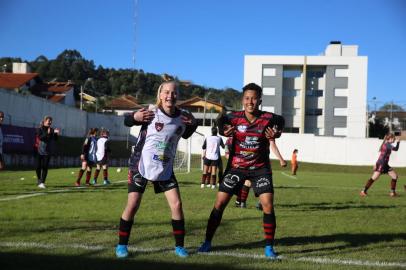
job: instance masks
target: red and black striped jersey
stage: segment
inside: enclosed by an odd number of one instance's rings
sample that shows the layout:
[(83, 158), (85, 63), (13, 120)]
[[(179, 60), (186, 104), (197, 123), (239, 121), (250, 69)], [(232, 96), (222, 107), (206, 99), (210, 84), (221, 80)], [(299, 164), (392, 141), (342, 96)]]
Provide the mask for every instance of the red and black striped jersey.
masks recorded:
[(398, 141), (396, 146), (393, 146), (391, 143), (387, 142), (381, 146), (380, 153), (380, 155), (377, 161), (377, 163), (386, 164), (390, 161), (389, 160), (392, 150), (397, 151), (399, 147), (399, 143)]
[(229, 167), (247, 170), (254, 170), (265, 167), (270, 167), (269, 157), (270, 151), (270, 145), (268, 140), (265, 135), (265, 131), (267, 127), (273, 127), (278, 125), (278, 129), (283, 130), (284, 121), (283, 117), (269, 112), (259, 111), (257, 118), (252, 124), (246, 117), (244, 111), (236, 111), (223, 116), (218, 122), (220, 134), (224, 135), (224, 125), (230, 125), (235, 128), (235, 132), (233, 136), (233, 143), (230, 152), (230, 159)]

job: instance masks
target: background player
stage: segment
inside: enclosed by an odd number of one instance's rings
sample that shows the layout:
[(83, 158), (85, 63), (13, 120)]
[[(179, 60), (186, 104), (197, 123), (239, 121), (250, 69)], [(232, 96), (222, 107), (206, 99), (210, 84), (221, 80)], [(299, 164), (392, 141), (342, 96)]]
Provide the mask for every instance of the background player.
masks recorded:
[(3, 151), (3, 135), (1, 127), (2, 124), (4, 119), (4, 112), (2, 111), (0, 111), (0, 170), (3, 170), (5, 166), (4, 164)]
[(399, 148), (399, 140), (397, 140), (396, 146), (392, 146), (396, 138), (393, 133), (389, 133), (389, 134), (385, 136), (379, 151), (380, 151), (380, 155), (374, 167), (374, 171), (370, 179), (366, 183), (364, 189), (360, 192), (360, 196), (364, 197), (367, 196), (367, 191), (375, 181), (379, 178), (381, 174), (388, 174), (391, 178), (391, 185), (390, 196), (393, 197), (397, 196), (396, 190), (396, 186), (398, 177), (397, 173), (388, 164), (389, 160), (392, 150), (396, 152)]
[(45, 183), (48, 171), (48, 168), (51, 156), (55, 150), (55, 142), (58, 138), (59, 133), (60, 133), (59, 129), (55, 129), (51, 127), (52, 123), (52, 117), (48, 116), (45, 116), (40, 126), (36, 131), (36, 141), (35, 145), (36, 151), (36, 173), (38, 181), (37, 183), (39, 188), (46, 188)]
[(75, 186), (80, 186), (80, 182), (85, 170), (86, 170), (86, 185), (90, 185), (90, 181), (92, 169), (92, 167), (96, 164), (97, 160), (96, 156), (97, 146), (97, 135), (98, 129), (96, 128), (90, 128), (88, 135), (85, 140), (82, 147), (82, 152), (80, 158), (82, 162), (82, 166), (80, 170), (79, 171), (77, 179), (75, 183)]
[(204, 142), (202, 147), (203, 151), (203, 155), (202, 156), (204, 164), (202, 177), (201, 188), (204, 188), (204, 186), (210, 187), (210, 182), (213, 190), (216, 186), (216, 179), (217, 171), (220, 165), (221, 159), (220, 151), (220, 147), (225, 148), (223, 141), (221, 137), (217, 136), (217, 132), (218, 132), (216, 127), (212, 127), (212, 135), (207, 137)]
[(102, 129), (100, 133), (100, 137), (97, 141), (97, 147), (96, 154), (97, 162), (96, 169), (94, 174), (94, 178), (92, 182), (93, 185), (97, 184), (97, 183), (98, 176), (102, 167), (103, 170), (103, 179), (104, 179), (103, 183), (104, 185), (108, 185), (111, 183), (108, 179), (108, 166), (109, 158), (111, 154), (111, 150), (109, 138), (109, 131), (104, 129)]
[(296, 174), (298, 167), (297, 155), (298, 151), (299, 150), (295, 149), (294, 150), (292, 154), (291, 163), (291, 171), (292, 175), (296, 175)]

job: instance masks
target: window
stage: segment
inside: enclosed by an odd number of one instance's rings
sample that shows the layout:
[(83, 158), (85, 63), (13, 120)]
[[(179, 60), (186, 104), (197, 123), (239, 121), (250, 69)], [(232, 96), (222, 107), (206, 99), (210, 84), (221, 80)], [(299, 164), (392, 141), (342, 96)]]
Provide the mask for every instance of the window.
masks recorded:
[(306, 115), (311, 116), (316, 116), (321, 115), (323, 114), (323, 110), (318, 108), (314, 108), (316, 109), (306, 109)]
[(275, 107), (273, 106), (262, 106), (262, 110), (265, 111), (269, 112), (274, 113)]
[(290, 97), (294, 97), (299, 96), (299, 90), (291, 89), (287, 89), (283, 90), (283, 96)]
[(336, 69), (335, 70), (335, 77), (348, 77), (348, 69), (338, 68)]
[(333, 135), (336, 136), (347, 136), (347, 128), (339, 128), (335, 127), (333, 131)]
[(324, 72), (322, 71), (307, 71), (307, 77), (310, 78), (308, 77), (313, 78), (320, 78), (324, 76)]
[(300, 115), (300, 109), (296, 109), (294, 108), (292, 109), (287, 109), (282, 112), (282, 115), (285, 116), (291, 116)]
[(263, 90), (263, 94), (265, 95), (269, 95), (274, 96), (275, 94), (275, 88), (269, 87), (264, 87)]
[(334, 116), (347, 116), (348, 112), (347, 113), (347, 108), (334, 108)]
[(321, 97), (323, 96), (323, 90), (307, 90), (306, 92), (306, 96)]
[(283, 77), (286, 78), (292, 78), (301, 77), (302, 71), (300, 70), (284, 70), (283, 73)]
[(299, 128), (295, 127), (285, 127), (283, 131), (285, 133), (299, 133)]
[(347, 97), (348, 95), (348, 89), (340, 88), (335, 88), (334, 91), (334, 95), (337, 97)]
[(274, 68), (264, 68), (263, 71), (263, 76), (276, 76), (276, 69)]

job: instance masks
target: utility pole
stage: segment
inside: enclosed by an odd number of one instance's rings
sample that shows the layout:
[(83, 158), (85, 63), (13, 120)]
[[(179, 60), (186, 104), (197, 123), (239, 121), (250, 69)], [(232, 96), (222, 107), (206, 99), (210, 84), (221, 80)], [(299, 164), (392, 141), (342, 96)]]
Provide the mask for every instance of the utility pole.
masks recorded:
[(390, 104), (390, 119), (389, 128), (389, 132), (392, 133), (392, 129), (393, 115), (393, 99)]
[(80, 96), (80, 110), (83, 110), (83, 85), (81, 85)]

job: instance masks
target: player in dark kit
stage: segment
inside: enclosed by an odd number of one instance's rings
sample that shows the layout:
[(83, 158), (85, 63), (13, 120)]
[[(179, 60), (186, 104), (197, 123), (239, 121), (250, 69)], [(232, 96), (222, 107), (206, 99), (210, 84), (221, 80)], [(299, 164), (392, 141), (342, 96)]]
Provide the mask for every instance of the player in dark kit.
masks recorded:
[(263, 208), (263, 228), (265, 236), (265, 257), (276, 260), (277, 256), (273, 248), (276, 225), (276, 221), (273, 203), (273, 192), (272, 172), (269, 160), (270, 148), (270, 140), (280, 137), (282, 131), (284, 126), (284, 121), (283, 117), (275, 114), (258, 110), (261, 103), (262, 88), (254, 83), (250, 83), (243, 88), (243, 94), (242, 103), (244, 107), (244, 111), (234, 112), (219, 118), (218, 123), (220, 134), (228, 137), (233, 136), (233, 142), (223, 180), (220, 185), (215, 204), (208, 221), (205, 240), (198, 251), (201, 252), (209, 252), (211, 249), (211, 242), (217, 228), (220, 224), (224, 210), (233, 195), (238, 193), (247, 179), (251, 180), (253, 189), (256, 195), (258, 195)]
[(380, 155), (374, 167), (374, 171), (371, 177), (367, 182), (364, 188), (360, 193), (360, 196), (364, 197), (367, 196), (367, 191), (375, 181), (379, 178), (381, 174), (388, 174), (391, 178), (391, 190), (389, 196), (393, 197), (397, 196), (396, 190), (396, 186), (398, 178), (397, 174), (388, 164), (389, 160), (392, 150), (396, 152), (399, 148), (399, 139), (397, 142), (396, 146), (392, 146), (395, 141), (396, 137), (394, 134), (390, 133), (390, 134), (386, 135), (382, 144), (380, 148)]
[(90, 185), (90, 181), (92, 169), (93, 166), (96, 165), (97, 160), (96, 156), (97, 144), (97, 135), (98, 129), (96, 128), (90, 128), (88, 135), (83, 144), (82, 148), (82, 152), (80, 158), (82, 162), (82, 166), (80, 170), (79, 171), (77, 179), (75, 183), (75, 186), (79, 187), (81, 179), (86, 169), (86, 178), (85, 182), (88, 187)]

